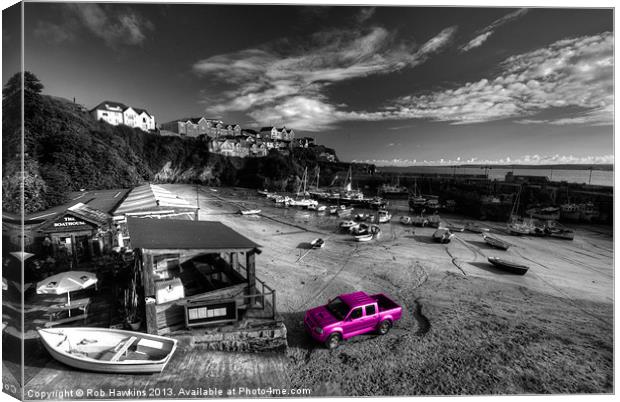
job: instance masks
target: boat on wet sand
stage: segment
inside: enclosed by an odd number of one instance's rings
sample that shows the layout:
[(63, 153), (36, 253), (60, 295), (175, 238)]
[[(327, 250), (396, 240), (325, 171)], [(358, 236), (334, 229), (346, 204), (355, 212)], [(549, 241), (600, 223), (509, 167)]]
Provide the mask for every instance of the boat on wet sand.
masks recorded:
[(511, 244), (500, 239), (496, 237), (484, 233), (482, 236), (483, 236), (484, 241), (492, 247), (504, 250), (508, 250), (512, 244)]
[(316, 238), (310, 242), (311, 247), (314, 248), (320, 248), (324, 247), (325, 242), (324, 241), (322, 238)]
[(44, 346), (53, 358), (60, 362), (75, 368), (91, 371), (113, 373), (156, 373), (162, 371), (176, 350), (177, 340), (161, 336), (129, 331), (105, 328), (73, 327), (54, 328), (37, 330)]
[(412, 225), (412, 220), (410, 216), (402, 216), (400, 219), (400, 223), (404, 225)]
[(489, 232), (490, 230), (489, 228), (483, 227), (478, 224), (479, 223), (471, 222), (467, 222), (464, 228), (467, 231), (475, 233), (480, 233)]
[(392, 217), (392, 215), (386, 210), (379, 210), (378, 213), (378, 223), (386, 223), (390, 221)]
[(495, 266), (503, 270), (516, 274), (520, 275), (524, 275), (529, 269), (529, 267), (515, 262), (504, 259), (501, 259), (497, 257), (488, 257), (488, 261)]
[(258, 209), (243, 209), (239, 211), (240, 214), (245, 215), (249, 215), (260, 214), (262, 210)]
[(454, 236), (454, 234), (450, 232), (450, 230), (446, 228), (439, 228), (433, 233), (432, 238), (437, 242), (444, 244), (449, 243)]

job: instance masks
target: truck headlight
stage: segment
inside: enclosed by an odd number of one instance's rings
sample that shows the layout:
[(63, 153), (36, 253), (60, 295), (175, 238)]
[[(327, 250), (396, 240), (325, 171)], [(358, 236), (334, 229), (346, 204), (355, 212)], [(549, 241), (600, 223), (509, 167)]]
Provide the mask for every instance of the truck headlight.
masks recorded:
[(321, 334), (323, 333), (323, 329), (319, 327), (315, 327), (314, 330), (316, 333)]

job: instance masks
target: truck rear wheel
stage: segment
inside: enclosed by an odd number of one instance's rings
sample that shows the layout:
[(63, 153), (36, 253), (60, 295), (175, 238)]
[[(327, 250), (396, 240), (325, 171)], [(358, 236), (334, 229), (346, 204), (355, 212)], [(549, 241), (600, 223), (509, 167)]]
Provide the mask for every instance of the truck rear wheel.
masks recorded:
[(337, 348), (340, 344), (342, 338), (340, 334), (336, 333), (334, 333), (329, 336), (325, 344), (328, 349), (332, 350)]
[(378, 332), (380, 335), (384, 335), (388, 333), (391, 328), (392, 324), (390, 320), (385, 320), (380, 323), (378, 328)]

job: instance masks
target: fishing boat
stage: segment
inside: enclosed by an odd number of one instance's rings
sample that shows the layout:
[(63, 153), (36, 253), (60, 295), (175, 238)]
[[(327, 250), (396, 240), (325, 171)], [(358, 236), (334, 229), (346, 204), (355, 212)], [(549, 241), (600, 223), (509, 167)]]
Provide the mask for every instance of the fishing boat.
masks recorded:
[(384, 183), (379, 190), (379, 195), (384, 198), (389, 199), (407, 199), (409, 195), (409, 191), (407, 187), (401, 186), (399, 182), (399, 176), (397, 176), (397, 180), (396, 184), (390, 184)]
[(467, 231), (475, 233), (480, 233), (489, 232), (490, 230), (489, 228), (483, 227), (478, 224), (479, 223), (471, 222), (467, 222), (464, 228)]
[(261, 213), (261, 209), (247, 209), (243, 210), (240, 210), (239, 213), (243, 215), (250, 215), (259, 214)]
[(443, 244), (448, 243), (449, 243), (454, 236), (454, 234), (450, 232), (450, 230), (446, 228), (439, 228), (433, 233), (432, 237), (435, 241)]
[(496, 257), (488, 257), (488, 261), (495, 266), (503, 270), (520, 275), (524, 275), (529, 269), (529, 267), (521, 264)]
[(53, 358), (62, 363), (83, 370), (111, 373), (156, 373), (162, 371), (176, 350), (177, 340), (161, 336), (129, 331), (105, 328), (75, 327), (37, 329), (38, 333), (45, 348)]
[(423, 197), (427, 198), (426, 199), (424, 206), (427, 211), (437, 211), (440, 207), (439, 198), (440, 197), (436, 196), (427, 195)]
[(310, 242), (311, 248), (320, 248), (324, 247), (325, 242), (324, 241), (322, 238), (316, 238)]
[(368, 234), (357, 235), (355, 236), (355, 240), (358, 242), (366, 242), (372, 240), (374, 236), (372, 233), (366, 233)]
[(353, 212), (353, 208), (348, 208), (343, 205), (337, 210), (337, 214), (339, 217), (348, 216)]
[(417, 179), (414, 183), (413, 193), (412, 196), (410, 196), (408, 201), (409, 209), (417, 212), (421, 211), (425, 208), (426, 202), (426, 198), (422, 197), (417, 186)]
[(359, 223), (350, 220), (348, 221), (344, 221), (340, 223), (339, 227), (344, 230), (352, 230), (350, 229), (359, 226)]
[(351, 234), (356, 235), (362, 235), (370, 233), (370, 226), (364, 223), (360, 223), (360, 224), (350, 229)]
[(453, 224), (449, 225), (446, 227), (452, 232), (464, 232), (464, 226)]
[(386, 210), (379, 210), (378, 213), (378, 223), (386, 223), (390, 221), (392, 217), (392, 215)]
[(574, 221), (578, 221), (580, 217), (580, 209), (578, 204), (572, 203), (568, 203), (560, 205), (560, 215), (561, 219), (565, 220)]
[(373, 197), (368, 203), (369, 207), (373, 209), (381, 209), (385, 207), (386, 203), (382, 198), (378, 197)]
[(432, 215), (429, 215), (427, 218), (427, 226), (435, 228), (439, 228), (440, 224), (441, 224), (441, 220), (440, 216), (436, 213)]
[(568, 240), (573, 240), (575, 235), (574, 230), (566, 227), (555, 222), (548, 222), (545, 229), (548, 236)]
[(544, 220), (560, 220), (560, 208), (554, 207), (546, 207), (544, 208), (533, 208), (526, 211), (526, 214), (532, 218)]
[(409, 216), (401, 216), (400, 221), (401, 224), (406, 225), (412, 225), (412, 218)]
[(507, 228), (510, 234), (519, 236), (522, 235), (527, 235), (531, 234), (534, 230), (534, 226), (531, 220), (524, 219), (517, 215), (520, 199), (520, 195), (522, 191), (522, 187), (520, 187), (518, 192), (515, 198), (511, 212), (510, 219), (508, 223)]
[(491, 246), (498, 249), (507, 250), (510, 248), (511, 244), (500, 239), (496, 237), (483, 233), (482, 235), (485, 242)]
[(425, 217), (421, 215), (420, 216), (416, 216), (412, 217), (412, 225), (420, 227), (423, 227), (427, 225), (428, 223), (428, 219)]
[(596, 208), (594, 204), (592, 202), (588, 202), (584, 204), (580, 204), (579, 208), (580, 210), (580, 218), (579, 218), (581, 221), (590, 222), (594, 219), (598, 218), (599, 216), (599, 212)]

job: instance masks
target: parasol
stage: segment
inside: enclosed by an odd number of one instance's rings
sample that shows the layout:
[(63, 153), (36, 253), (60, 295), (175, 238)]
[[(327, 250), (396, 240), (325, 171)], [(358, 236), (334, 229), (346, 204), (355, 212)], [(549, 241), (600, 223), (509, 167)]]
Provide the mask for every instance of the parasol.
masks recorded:
[(67, 293), (68, 304), (70, 307), (70, 292), (85, 289), (94, 285), (97, 283), (96, 275), (92, 273), (83, 271), (66, 271), (49, 277), (37, 283), (36, 294), (54, 294), (58, 295)]

